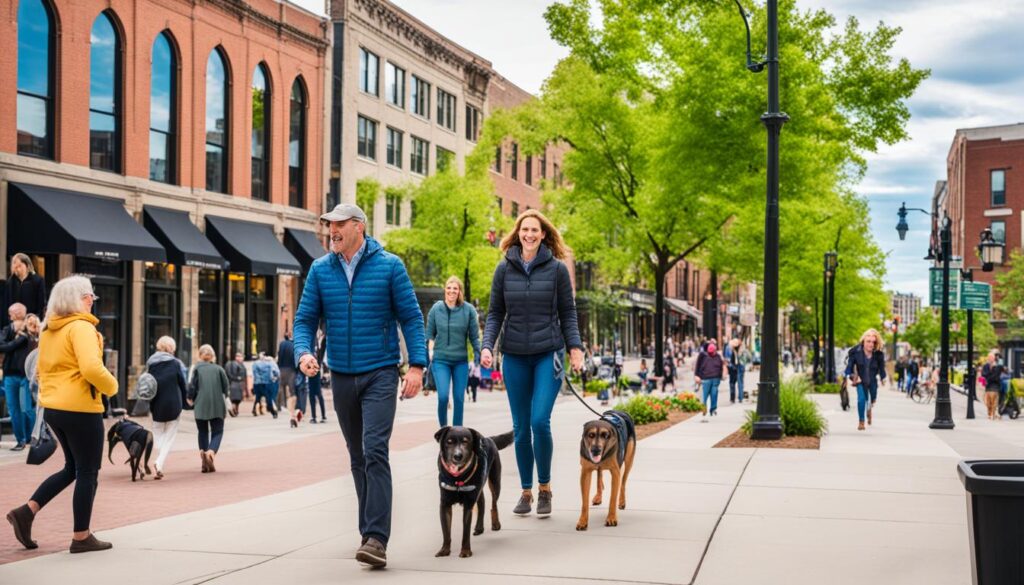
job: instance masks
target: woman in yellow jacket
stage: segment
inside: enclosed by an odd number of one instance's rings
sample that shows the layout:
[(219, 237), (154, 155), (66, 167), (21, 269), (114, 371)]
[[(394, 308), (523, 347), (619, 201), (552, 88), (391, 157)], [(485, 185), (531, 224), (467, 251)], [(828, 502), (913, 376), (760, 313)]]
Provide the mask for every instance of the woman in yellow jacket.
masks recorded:
[(39, 341), (38, 373), (39, 383), (39, 402), (45, 409), (44, 419), (61, 445), (65, 459), (65, 467), (42, 482), (26, 504), (10, 511), (6, 517), (12, 525), (17, 539), (29, 550), (38, 546), (31, 538), (31, 528), (34, 517), (46, 504), (71, 484), (76, 483), (73, 498), (74, 532), (69, 552), (76, 553), (110, 549), (112, 544), (97, 539), (89, 529), (102, 455), (104, 436), (102, 395), (114, 396), (118, 389), (117, 379), (105, 368), (103, 361), (103, 339), (95, 327), (100, 321), (90, 313), (96, 297), (89, 278), (75, 275), (65, 278), (54, 286), (49, 299), (45, 321)]

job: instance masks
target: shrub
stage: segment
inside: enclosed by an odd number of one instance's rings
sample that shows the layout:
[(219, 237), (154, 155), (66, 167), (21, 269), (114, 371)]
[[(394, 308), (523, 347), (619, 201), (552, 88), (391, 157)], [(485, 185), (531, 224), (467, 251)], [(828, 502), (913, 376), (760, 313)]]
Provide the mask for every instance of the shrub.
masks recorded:
[(640, 387), (641, 383), (640, 378), (632, 378), (626, 375), (621, 375), (618, 380), (618, 387), (624, 390), (628, 389), (632, 386), (633, 387)]
[(667, 397), (663, 399), (664, 404), (671, 409), (686, 412), (699, 412), (703, 411), (703, 403), (692, 393), (686, 393), (681, 395), (675, 395)]
[(813, 391), (817, 393), (828, 394), (838, 394), (840, 391), (840, 384), (836, 383), (823, 383), (815, 386)]
[(667, 420), (670, 408), (664, 405), (663, 401), (658, 399), (647, 396), (636, 396), (626, 402), (617, 404), (614, 409), (625, 411), (631, 417), (637, 426)]
[(608, 388), (609, 384), (607, 381), (599, 379), (592, 379), (587, 382), (585, 389), (585, 393), (597, 394), (604, 390)]
[[(827, 429), (827, 422), (820, 412), (817, 404), (806, 395), (811, 382), (801, 378), (797, 378), (789, 381), (783, 382), (780, 389), (780, 415), (784, 436), (813, 436), (820, 437)], [(746, 411), (747, 419), (741, 428), (745, 434), (750, 435), (753, 428), (753, 423), (757, 421), (757, 413), (753, 411)]]

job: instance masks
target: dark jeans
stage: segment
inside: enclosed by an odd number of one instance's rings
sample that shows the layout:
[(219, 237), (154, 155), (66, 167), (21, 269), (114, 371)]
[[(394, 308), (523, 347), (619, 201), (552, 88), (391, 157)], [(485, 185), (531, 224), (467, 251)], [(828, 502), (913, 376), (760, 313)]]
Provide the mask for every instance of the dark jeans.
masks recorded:
[(331, 384), (335, 411), (348, 449), (352, 475), (358, 497), (359, 531), (362, 536), (375, 538), (386, 545), (390, 537), (392, 501), (392, 479), (389, 458), (389, 443), (395, 419), (399, 376), (397, 367), (389, 366), (361, 374), (349, 375), (332, 372)]
[(274, 396), (276, 394), (273, 383), (262, 383), (258, 384), (254, 384), (254, 399), (253, 412), (255, 413), (262, 398), (266, 400), (266, 408), (271, 414), (275, 414), (276, 412)]
[(65, 466), (42, 482), (30, 499), (42, 508), (74, 481), (75, 487), (72, 503), (75, 533), (89, 530), (93, 504), (98, 482), (98, 472), (101, 466), (104, 437), (104, 428), (101, 414), (64, 411), (46, 408), (44, 412), (44, 421), (49, 425), (60, 444), (64, 454)]
[(308, 387), (309, 399), (312, 419), (316, 419), (317, 405), (319, 403), (321, 414), (321, 418), (325, 418), (326, 413), (325, 402), (323, 396), (321, 384), (321, 379), (319, 374), (309, 378)]
[(224, 419), (220, 418), (206, 420), (195, 420), (198, 431), (198, 438), (199, 450), (204, 451), (211, 450), (217, 453), (219, 449), (223, 436), (224, 428)]

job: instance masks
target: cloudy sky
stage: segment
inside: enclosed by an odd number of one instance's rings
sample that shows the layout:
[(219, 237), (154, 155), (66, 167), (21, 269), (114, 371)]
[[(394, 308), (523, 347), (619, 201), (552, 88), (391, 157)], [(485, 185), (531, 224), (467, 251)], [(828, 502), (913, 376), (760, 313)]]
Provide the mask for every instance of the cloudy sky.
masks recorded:
[[(1024, 37), (1018, 24), (1024, 20), (1024, 0), (798, 0), (804, 8), (825, 8), (842, 22), (849, 16), (856, 16), (865, 28), (880, 21), (903, 28), (894, 51), (897, 57), (907, 57), (915, 67), (932, 69), (932, 76), (922, 84), (909, 103), (912, 115), (908, 128), (911, 139), (869, 155), (869, 172), (858, 190), (870, 200), (872, 230), (881, 249), (889, 254), (887, 288), (927, 297), (927, 263), (922, 260), (927, 248), (928, 219), (920, 213), (907, 217), (912, 229), (901, 243), (895, 231), (897, 209), (904, 200), (908, 206), (928, 208), (936, 179), (945, 179), (945, 159), (956, 129), (1024, 122)], [(550, 0), (392, 0), (452, 40), (490, 60), (498, 71), (521, 87), (535, 93), (565, 50), (549, 40), (542, 14)], [(323, 0), (297, 0), (300, 5), (322, 13)]]

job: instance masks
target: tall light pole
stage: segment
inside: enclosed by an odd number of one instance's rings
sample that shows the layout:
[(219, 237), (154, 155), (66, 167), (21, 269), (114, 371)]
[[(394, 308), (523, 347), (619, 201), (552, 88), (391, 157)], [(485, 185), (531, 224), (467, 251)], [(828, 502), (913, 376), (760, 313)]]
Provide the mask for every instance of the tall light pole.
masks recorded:
[(764, 290), (762, 333), (762, 355), (758, 388), (757, 420), (753, 425), (752, 438), (756, 440), (773, 440), (782, 437), (782, 427), (779, 412), (779, 362), (778, 317), (779, 239), (779, 140), (782, 127), (789, 117), (780, 111), (779, 94), (778, 0), (766, 0), (767, 24), (767, 55), (763, 62), (753, 62), (750, 46), (750, 31), (746, 14), (738, 1), (734, 0), (747, 28), (747, 69), (753, 72), (761, 72), (767, 65), (768, 75), (768, 110), (760, 117), (767, 130), (767, 165), (766, 210), (764, 240)]
[(835, 251), (831, 251), (825, 254), (826, 262), (826, 274), (828, 278), (828, 309), (827, 351), (829, 356), (829, 368), (826, 375), (829, 383), (835, 383), (837, 378), (836, 371), (835, 348), (835, 281), (838, 264), (838, 253)]
[[(942, 264), (942, 287), (940, 337), (941, 352), (940, 356), (940, 376), (937, 388), (934, 419), (929, 426), (933, 429), (952, 430), (955, 426), (952, 417), (948, 375), (949, 361), (950, 321), (949, 292), (950, 288), (949, 275), (949, 266), (951, 255), (951, 220), (944, 212), (940, 219), (940, 247), (938, 257)], [(931, 216), (931, 212), (917, 208), (906, 208), (905, 202), (898, 212), (899, 220), (896, 227), (900, 240), (904, 240), (909, 227), (906, 221), (907, 210), (916, 210)], [(934, 255), (934, 251), (930, 251), (929, 256)]]

